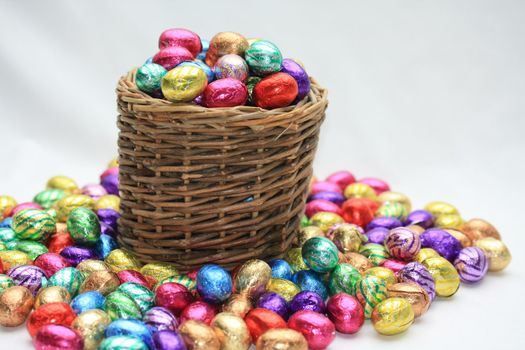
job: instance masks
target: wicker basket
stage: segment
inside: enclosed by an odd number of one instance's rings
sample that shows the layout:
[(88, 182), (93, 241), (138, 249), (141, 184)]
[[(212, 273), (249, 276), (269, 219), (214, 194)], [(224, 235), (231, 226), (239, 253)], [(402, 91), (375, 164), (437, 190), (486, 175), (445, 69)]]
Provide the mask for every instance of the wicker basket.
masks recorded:
[(230, 269), (249, 258), (272, 258), (282, 255), (290, 245), (299, 224), (305, 201), (320, 129), (327, 105), (326, 91), (313, 81), (309, 95), (296, 105), (272, 110), (246, 106), (210, 109), (191, 104), (177, 104), (148, 96), (136, 88), (133, 71), (120, 79), (117, 89), (118, 109), (121, 216), (119, 223), (121, 245), (134, 252), (143, 262), (162, 261), (173, 263), (184, 273), (205, 263), (216, 263)]

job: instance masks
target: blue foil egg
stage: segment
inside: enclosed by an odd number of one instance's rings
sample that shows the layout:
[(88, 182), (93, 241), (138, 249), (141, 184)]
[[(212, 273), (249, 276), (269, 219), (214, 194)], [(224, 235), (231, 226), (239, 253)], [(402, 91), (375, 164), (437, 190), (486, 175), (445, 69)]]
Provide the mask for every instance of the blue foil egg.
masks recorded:
[(152, 339), (152, 334), (150, 330), (145, 323), (139, 320), (133, 319), (117, 319), (112, 322), (105, 330), (105, 336), (108, 338), (114, 336), (131, 336), (137, 338), (141, 340), (151, 349), (153, 344)]
[(220, 266), (212, 264), (206, 264), (198, 272), (196, 280), (198, 294), (207, 302), (217, 304), (221, 303), (227, 299), (232, 293), (232, 280), (230, 274)]
[(105, 234), (101, 234), (96, 244), (95, 248), (97, 255), (103, 259), (105, 259), (110, 252), (115, 249), (119, 247), (115, 239), (109, 235)]
[(13, 217), (7, 217), (9, 218), (5, 218), (4, 220), (0, 222), (0, 228), (11, 228), (12, 218)]
[(152, 64), (153, 62), (153, 56), (152, 56), (148, 58), (147, 59), (144, 63), (145, 64)]
[(282, 259), (273, 259), (268, 262), (272, 270), (272, 278), (280, 278), (284, 279), (291, 280), (293, 272), (292, 271), (290, 264), (286, 261)]
[(96, 291), (89, 291), (78, 295), (72, 300), (70, 305), (76, 314), (80, 314), (86, 311), (94, 309), (102, 309), (105, 301), (105, 297), (100, 292)]
[(196, 61), (186, 61), (179, 64), (178, 66), (195, 66), (203, 70), (206, 74), (208, 81), (208, 83), (212, 82), (215, 78), (215, 75), (212, 69), (207, 65), (203, 62), (199, 60), (194, 60)]
[(197, 55), (196, 59), (200, 60), (204, 60), (206, 56), (209, 46), (209, 41), (205, 39), (201, 39), (202, 49), (202, 51)]
[(301, 270), (293, 275), (292, 280), (302, 291), (312, 291), (318, 294), (325, 301), (328, 297), (328, 290), (322, 280), (322, 276), (314, 271), (308, 270)]

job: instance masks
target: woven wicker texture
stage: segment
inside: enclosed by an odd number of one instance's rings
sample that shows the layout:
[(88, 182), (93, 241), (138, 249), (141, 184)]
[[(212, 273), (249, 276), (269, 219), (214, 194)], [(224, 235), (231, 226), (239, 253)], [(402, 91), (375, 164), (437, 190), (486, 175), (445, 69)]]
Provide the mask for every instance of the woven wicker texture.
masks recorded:
[(119, 221), (120, 243), (146, 262), (157, 261), (173, 262), (184, 273), (205, 263), (216, 263), (231, 268), (251, 258), (271, 258), (279, 256), (287, 250), (297, 230), (306, 199), (319, 132), (327, 106), (326, 91), (313, 81), (309, 95), (296, 105), (278, 109), (268, 110), (247, 106), (210, 109), (191, 104), (177, 104), (148, 96), (136, 88), (133, 71), (120, 79), (117, 87), (118, 107), (120, 186), (122, 216)]

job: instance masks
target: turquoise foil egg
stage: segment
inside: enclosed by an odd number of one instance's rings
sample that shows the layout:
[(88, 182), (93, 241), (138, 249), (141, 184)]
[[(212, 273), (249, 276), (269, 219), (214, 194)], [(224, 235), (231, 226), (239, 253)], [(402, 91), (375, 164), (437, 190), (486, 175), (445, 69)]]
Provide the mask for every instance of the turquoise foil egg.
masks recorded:
[(302, 256), (307, 266), (314, 271), (324, 273), (329, 272), (334, 269), (337, 264), (339, 259), (338, 250), (335, 244), (327, 238), (323, 237), (314, 237), (307, 240), (302, 247)]

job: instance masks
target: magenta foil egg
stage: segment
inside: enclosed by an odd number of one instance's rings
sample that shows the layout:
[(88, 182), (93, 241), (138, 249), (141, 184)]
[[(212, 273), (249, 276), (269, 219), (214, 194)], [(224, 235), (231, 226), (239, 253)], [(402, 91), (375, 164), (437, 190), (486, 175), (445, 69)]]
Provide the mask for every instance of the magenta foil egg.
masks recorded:
[(34, 265), (42, 269), (48, 278), (50, 277), (58, 271), (64, 268), (72, 266), (64, 257), (59, 254), (51, 252), (46, 253), (42, 254), (35, 259)]
[(11, 216), (13, 216), (18, 212), (25, 209), (36, 209), (43, 210), (42, 206), (37, 203), (33, 202), (25, 202), (17, 205), (11, 210), (10, 215)]
[(364, 314), (363, 307), (355, 297), (345, 293), (339, 293), (332, 296), (327, 303), (327, 312), (328, 316), (333, 323), (338, 331), (344, 334), (353, 334), (359, 331), (364, 323)]
[(186, 29), (178, 28), (172, 28), (166, 30), (162, 32), (159, 38), (159, 50), (168, 47), (182, 47), (186, 49), (190, 52), (193, 57), (196, 57), (202, 50), (202, 45), (200, 37), (192, 31)]
[(209, 84), (207, 86), (203, 94), (203, 104), (207, 107), (211, 108), (222, 107), (233, 107), (241, 105), (244, 105), (248, 97), (248, 91), (246, 85), (239, 80), (230, 78), (216, 80)]
[(395, 273), (397, 277), (397, 275), (401, 269), (403, 269), (407, 262), (398, 260), (389, 259), (385, 260), (381, 263), (381, 266), (389, 269)]
[(33, 339), (33, 344), (36, 350), (83, 350), (84, 344), (82, 337), (77, 332), (66, 326), (55, 324), (47, 324), (40, 328)]
[(182, 62), (186, 61), (190, 61), (194, 59), (194, 58), (190, 51), (183, 47), (173, 46), (161, 49), (153, 58), (153, 62), (160, 65), (169, 71)]
[(365, 184), (371, 187), (378, 195), (382, 193), (383, 192), (390, 191), (390, 186), (384, 181), (380, 179), (369, 177), (368, 178), (364, 178), (359, 180), (358, 182), (361, 183)]
[(313, 183), (311, 186), (310, 194), (313, 195), (320, 192), (335, 192), (342, 193), (343, 191), (337, 183), (335, 183), (327, 181), (320, 181)]
[(341, 210), (339, 206), (332, 202), (320, 199), (316, 200), (314, 200), (307, 203), (305, 209), (305, 215), (309, 218), (319, 212), (330, 212), (335, 213), (339, 215), (341, 215)]
[(303, 310), (295, 313), (288, 319), (288, 327), (302, 333), (306, 340), (310, 349), (315, 350), (319, 350), (327, 348), (332, 343), (335, 338), (335, 326), (329, 318), (320, 313), (308, 310)]
[(353, 183), (355, 183), (356, 180), (354, 176), (351, 172), (347, 171), (339, 171), (334, 173), (333, 173), (326, 178), (326, 181), (337, 185), (339, 189), (339, 192), (342, 192), (349, 185)]
[(180, 314), (180, 324), (188, 320), (195, 320), (203, 322), (209, 325), (217, 313), (217, 308), (210, 304), (203, 301), (196, 301), (187, 306)]

